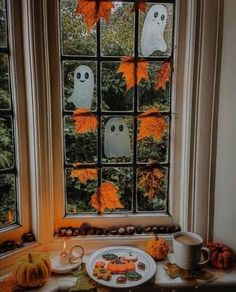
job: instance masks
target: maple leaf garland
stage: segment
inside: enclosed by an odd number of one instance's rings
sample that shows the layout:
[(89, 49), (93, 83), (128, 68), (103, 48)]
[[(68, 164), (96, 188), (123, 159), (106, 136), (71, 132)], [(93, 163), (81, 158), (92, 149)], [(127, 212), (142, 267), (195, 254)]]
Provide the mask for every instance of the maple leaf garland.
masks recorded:
[(85, 184), (90, 180), (97, 180), (97, 176), (98, 172), (97, 169), (85, 168), (83, 169), (73, 169), (70, 176), (73, 178), (78, 178), (80, 182), (80, 183)]
[(92, 195), (90, 204), (96, 209), (97, 209), (98, 213), (103, 213), (105, 209), (110, 209), (110, 210), (118, 208), (124, 208), (119, 199), (117, 186), (111, 182), (103, 182), (96, 192)]
[(139, 59), (137, 60), (133, 57), (123, 57), (122, 59), (121, 57), (121, 62), (117, 71), (117, 73), (122, 73), (125, 80), (126, 81), (127, 89), (128, 90), (134, 86), (134, 85), (138, 85), (142, 79), (147, 80), (149, 79), (148, 71), (148, 67), (149, 63), (143, 59)]
[(76, 130), (77, 134), (81, 134), (96, 130), (98, 123), (97, 117), (89, 110), (85, 108), (80, 108), (82, 109), (76, 109), (73, 114), (72, 118), (75, 122), (76, 126)]
[(132, 9), (131, 12), (135, 12), (135, 11), (139, 10), (143, 12), (145, 12), (147, 7), (147, 4), (145, 0), (139, 0), (135, 1)]
[(167, 82), (170, 80), (171, 74), (171, 62), (169, 61), (163, 62), (159, 70), (158, 71), (157, 79), (155, 85), (155, 89), (157, 90), (161, 88), (165, 90)]
[(114, 7), (112, 1), (88, 0), (77, 0), (77, 5), (75, 9), (75, 13), (77, 14), (81, 14), (83, 18), (83, 20), (87, 27), (87, 30), (90, 31), (93, 26), (101, 19), (99, 18), (104, 18), (107, 22), (109, 21), (111, 9)]
[(138, 120), (140, 123), (139, 131), (138, 135), (138, 139), (141, 140), (147, 137), (151, 137), (156, 141), (160, 141), (164, 136), (166, 132), (167, 127), (167, 123), (164, 117), (162, 117), (158, 109), (154, 108), (150, 108), (150, 109), (143, 113), (138, 116)]

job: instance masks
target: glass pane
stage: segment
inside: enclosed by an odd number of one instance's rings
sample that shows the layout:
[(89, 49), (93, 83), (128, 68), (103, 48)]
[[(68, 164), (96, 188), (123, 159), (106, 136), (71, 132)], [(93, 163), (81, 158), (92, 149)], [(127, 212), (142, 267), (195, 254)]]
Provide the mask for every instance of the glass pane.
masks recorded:
[(105, 181), (110, 181), (114, 183), (118, 188), (118, 191), (121, 204), (125, 207), (124, 208), (119, 211), (131, 211), (132, 201), (132, 179), (133, 177), (132, 168), (128, 167), (127, 168), (121, 167), (113, 168), (109, 167), (107, 168), (103, 168), (102, 171), (102, 180)]
[(96, 95), (96, 62), (76, 61), (66, 61), (63, 66), (64, 70), (64, 101), (66, 110), (73, 110), (77, 108), (86, 108), (90, 110), (96, 110), (96, 106), (97, 100)]
[(123, 78), (122, 79), (122, 74), (118, 73), (117, 72), (119, 66), (119, 62), (102, 62), (102, 82), (101, 80), (102, 109), (105, 111), (131, 111), (133, 108), (133, 99), (134, 93), (133, 88), (127, 91), (126, 84)]
[(66, 208), (66, 213), (68, 214), (72, 214), (88, 212), (88, 213), (95, 212), (97, 211), (92, 207), (90, 203), (91, 197), (96, 191), (97, 189), (97, 179), (90, 179), (86, 181), (83, 180), (78, 177), (73, 177), (72, 172), (71, 174), (72, 169), (66, 169), (65, 171), (66, 187), (66, 203), (67, 201)]
[(111, 163), (128, 162), (132, 162), (132, 154), (133, 152), (132, 147), (133, 143), (132, 139), (133, 135), (133, 118), (129, 117), (120, 117), (111, 116), (107, 117), (102, 117), (102, 130), (103, 136), (102, 140), (103, 144), (102, 161)]
[(65, 158), (67, 163), (77, 163), (75, 162), (84, 163), (89, 163), (96, 162), (97, 160), (97, 131), (93, 132), (89, 132), (81, 134), (77, 134), (75, 130), (75, 126), (74, 122), (70, 116), (66, 116), (64, 120), (65, 142), (65, 154), (66, 158)]
[(137, 190), (138, 196), (137, 200), (138, 206), (138, 211), (166, 211), (167, 207), (167, 201), (168, 179), (168, 169), (166, 168), (161, 169), (155, 168), (139, 168), (137, 174), (137, 182), (138, 192)]
[(77, 0), (61, 0), (61, 24), (62, 28), (61, 29), (62, 39), (63, 53), (67, 55), (85, 55), (94, 56), (96, 53), (96, 31), (95, 27), (89, 32), (88, 32), (81, 15), (75, 15), (74, 10), (76, 8)]
[(7, 28), (6, 11), (6, 1), (2, 0), (0, 0), (0, 47), (7, 47)]
[(109, 22), (102, 20), (101, 25), (101, 47), (102, 55), (109, 56), (128, 56), (133, 55), (134, 49), (134, 13), (130, 13), (131, 7), (132, 9), (133, 4), (129, 3), (114, 2), (114, 8), (112, 9), (111, 16)]
[(0, 65), (1, 63), (0, 70), (0, 109), (9, 109), (11, 106), (10, 90), (9, 79), (9, 70), (8, 55), (6, 54), (0, 53)]
[(146, 13), (140, 13), (139, 30), (139, 48), (140, 56), (148, 57), (151, 56), (160, 56), (167, 57), (171, 55), (172, 48), (173, 30), (173, 4), (164, 4), (161, 3), (157, 4), (148, 4), (148, 9), (147, 7)]
[(14, 162), (14, 145), (12, 136), (13, 132), (12, 127), (12, 120), (9, 118), (0, 118), (0, 169), (4, 169), (12, 167)]
[(149, 62), (149, 80), (147, 81), (144, 80), (139, 84), (138, 89), (138, 97), (139, 109), (140, 111), (144, 111), (152, 107), (158, 108), (161, 111), (169, 111), (170, 109), (170, 87), (168, 82), (165, 89), (161, 89), (155, 90), (155, 85), (157, 78), (157, 73), (162, 63), (158, 62)]
[[(152, 133), (150, 131), (150, 135), (142, 139), (138, 139), (137, 144), (137, 156), (138, 162), (145, 163), (152, 162), (150, 161), (164, 162), (168, 162), (168, 157), (169, 137), (169, 119), (170, 118), (166, 117), (167, 126), (166, 133), (163, 138), (162, 138), (158, 141), (156, 141), (153, 137)], [(139, 122), (138, 129), (139, 130), (140, 128), (140, 124)]]
[(0, 175), (0, 223), (0, 229), (11, 224), (17, 223), (17, 199), (15, 187), (15, 176), (11, 174), (3, 174), (5, 175)]

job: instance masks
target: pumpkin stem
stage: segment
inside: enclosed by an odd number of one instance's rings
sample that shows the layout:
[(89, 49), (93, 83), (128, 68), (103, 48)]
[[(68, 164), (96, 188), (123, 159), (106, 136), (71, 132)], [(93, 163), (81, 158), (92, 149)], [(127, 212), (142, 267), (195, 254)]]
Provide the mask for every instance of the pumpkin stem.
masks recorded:
[(29, 263), (33, 263), (33, 259), (32, 254), (29, 253), (28, 256)]
[(155, 237), (155, 241), (158, 241), (159, 239), (159, 238), (156, 233), (153, 233), (153, 234)]

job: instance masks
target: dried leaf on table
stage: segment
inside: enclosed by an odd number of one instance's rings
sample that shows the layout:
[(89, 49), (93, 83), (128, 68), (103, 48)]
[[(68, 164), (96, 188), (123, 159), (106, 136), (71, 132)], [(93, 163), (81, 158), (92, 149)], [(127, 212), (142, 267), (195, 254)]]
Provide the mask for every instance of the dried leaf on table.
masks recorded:
[(73, 169), (70, 176), (73, 178), (78, 178), (80, 182), (80, 183), (84, 184), (88, 182), (86, 181), (93, 180), (97, 180), (97, 177), (98, 173), (97, 169), (87, 168), (83, 168), (85, 169)]
[(112, 1), (104, 0), (106, 1), (96, 0), (77, 0), (77, 6), (75, 9), (75, 13), (77, 14), (81, 14), (83, 18), (83, 20), (87, 27), (87, 30), (90, 31), (93, 26), (102, 18), (106, 20), (107, 21), (109, 21), (111, 10), (114, 7)]
[(97, 208), (98, 213), (103, 213), (105, 209), (109, 209), (112, 210), (118, 208), (124, 208), (119, 199), (118, 192), (118, 188), (111, 182), (103, 182), (96, 192), (92, 195), (91, 200), (91, 204), (96, 210)]
[(139, 10), (143, 12), (145, 12), (147, 7), (147, 4), (145, 0), (136, 0), (134, 3), (133, 7), (131, 11), (131, 12), (135, 12), (135, 11)]
[(138, 135), (138, 139), (141, 140), (147, 137), (151, 137), (156, 141), (160, 141), (164, 136), (166, 132), (167, 128), (167, 123), (164, 117), (162, 117), (158, 109), (154, 108), (150, 108), (150, 109), (143, 113), (138, 116), (138, 121), (140, 122), (140, 126)]
[(134, 85), (138, 85), (142, 79), (147, 80), (149, 79), (148, 71), (148, 67), (149, 63), (143, 59), (139, 59), (137, 60), (136, 61), (134, 57), (123, 57), (122, 59), (121, 57), (121, 62), (119, 67), (117, 71), (117, 73), (122, 73), (125, 80), (126, 81), (127, 89), (128, 90), (134, 86)]
[(156, 78), (155, 89), (157, 90), (161, 88), (165, 90), (167, 82), (170, 80), (171, 74), (171, 62), (169, 61), (167, 61), (163, 63), (158, 71), (157, 80)]
[[(11, 275), (4, 278), (4, 279), (0, 281), (0, 291), (5, 292), (10, 292), (14, 291), (14, 290), (17, 286), (13, 276)], [(20, 291), (24, 291), (22, 290), (17, 290)]]
[(97, 117), (89, 110), (85, 108), (80, 108), (82, 109), (76, 109), (73, 114), (72, 118), (75, 122), (76, 126), (76, 130), (77, 134), (81, 134), (96, 130), (98, 123)]

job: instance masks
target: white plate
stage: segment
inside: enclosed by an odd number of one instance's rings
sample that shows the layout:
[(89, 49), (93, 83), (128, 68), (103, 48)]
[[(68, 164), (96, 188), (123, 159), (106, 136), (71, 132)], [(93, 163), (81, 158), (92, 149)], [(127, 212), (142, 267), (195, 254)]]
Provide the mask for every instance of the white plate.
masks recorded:
[[(95, 281), (102, 285), (114, 288), (128, 288), (143, 284), (154, 276), (156, 269), (156, 264), (152, 257), (145, 252), (139, 249), (127, 246), (117, 246), (115, 247), (111, 247), (105, 248), (98, 250), (92, 254), (89, 258), (86, 263), (86, 269), (89, 276)], [(143, 262), (145, 265), (145, 271), (136, 268), (136, 272), (142, 275), (141, 279), (137, 281), (133, 281), (127, 280), (126, 284), (120, 284), (116, 283), (116, 279), (121, 275), (112, 275), (111, 280), (107, 281), (100, 279), (98, 280), (93, 274), (93, 270), (97, 261), (104, 261), (107, 265), (110, 261), (105, 261), (102, 257), (103, 254), (112, 253), (118, 256), (118, 257), (123, 256), (128, 254), (130, 252), (138, 257), (138, 259), (135, 263), (137, 267), (137, 262)]]
[(50, 256), (52, 267), (52, 272), (58, 274), (66, 274), (75, 269), (81, 264), (81, 262), (75, 263), (72, 264), (72, 263), (61, 264), (60, 261), (59, 255), (52, 255)]

